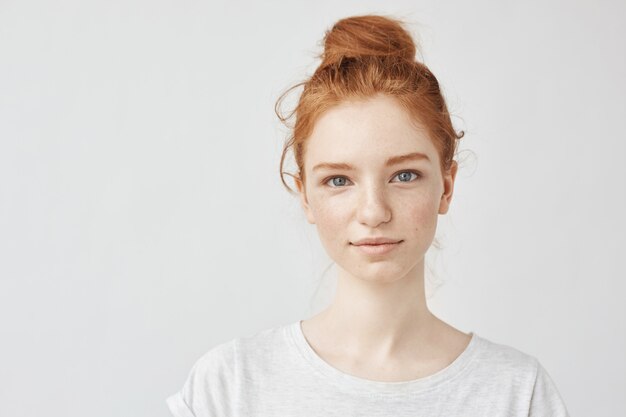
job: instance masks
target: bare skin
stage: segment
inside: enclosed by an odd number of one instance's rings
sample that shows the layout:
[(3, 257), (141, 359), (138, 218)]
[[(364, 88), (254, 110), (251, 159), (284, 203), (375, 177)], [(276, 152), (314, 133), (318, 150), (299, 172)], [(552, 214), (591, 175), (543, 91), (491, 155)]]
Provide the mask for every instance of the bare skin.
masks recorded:
[(307, 320), (302, 320), (302, 329), (309, 344), (322, 359), (339, 370), (351, 375), (370, 380), (388, 382), (407, 381), (425, 377), (436, 373), (451, 364), (466, 348), (472, 336), (455, 329), (432, 314), (432, 328), (422, 338), (407, 333), (402, 336), (404, 346), (399, 346), (390, 352), (371, 353), (381, 341), (367, 342), (354, 342), (351, 334), (330, 332), (328, 322), (334, 322), (323, 312)]
[[(326, 362), (345, 373), (370, 380), (390, 382), (407, 381), (431, 375), (448, 366), (466, 349), (471, 337), (439, 319), (430, 312), (425, 299), (424, 282), (424, 256), (434, 238), (438, 216), (447, 213), (452, 196), (457, 168), (456, 161), (448, 172), (442, 172), (437, 149), (423, 127), (415, 123), (393, 99), (387, 96), (377, 96), (368, 100), (344, 102), (326, 111), (318, 120), (308, 141), (305, 156), (305, 181), (296, 181), (308, 222), (316, 225), (320, 239), (338, 268), (337, 287), (333, 301), (326, 310), (302, 322), (302, 330), (311, 347)], [(392, 251), (382, 255), (367, 254), (353, 244), (357, 240), (371, 237), (386, 237), (401, 241)], [(406, 159), (393, 165), (385, 165), (390, 157), (418, 153), (426, 156)], [(332, 167), (312, 169), (322, 162), (340, 162), (352, 165), (354, 169)]]

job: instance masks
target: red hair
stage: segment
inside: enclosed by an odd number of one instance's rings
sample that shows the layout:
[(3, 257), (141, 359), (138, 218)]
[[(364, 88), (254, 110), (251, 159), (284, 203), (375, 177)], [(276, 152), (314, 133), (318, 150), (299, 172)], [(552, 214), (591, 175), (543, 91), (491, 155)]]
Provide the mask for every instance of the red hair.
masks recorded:
[[(280, 176), (285, 187), (292, 193), (282, 174), (288, 174), (304, 183), (304, 155), (306, 151), (306, 143), (318, 118), (327, 110), (345, 100), (366, 99), (379, 94), (385, 94), (395, 98), (418, 124), (425, 127), (439, 154), (442, 173), (449, 170), (458, 146), (458, 142), (464, 135), (463, 130), (458, 134), (454, 129), (438, 81), (426, 66), (415, 59), (416, 47), (412, 38), (399, 19), (375, 15), (364, 15), (345, 18), (336, 22), (331, 29), (326, 31), (324, 38), (324, 51), (319, 57), (323, 60), (310, 78), (293, 86), (283, 93), (276, 102), (275, 111), (279, 119), (285, 124), (295, 113), (296, 119), (292, 133), (284, 145), (280, 163)], [(287, 117), (283, 117), (278, 110), (287, 93), (298, 86), (305, 86), (296, 107)], [(295, 176), (282, 171), (286, 153), (292, 146), (299, 173)]]

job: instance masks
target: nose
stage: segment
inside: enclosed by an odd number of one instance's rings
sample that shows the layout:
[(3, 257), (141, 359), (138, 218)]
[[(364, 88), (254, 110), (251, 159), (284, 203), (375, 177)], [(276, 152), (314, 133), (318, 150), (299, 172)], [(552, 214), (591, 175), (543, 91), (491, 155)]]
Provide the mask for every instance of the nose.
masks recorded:
[(378, 185), (372, 184), (370, 185), (366, 185), (361, 188), (356, 211), (357, 220), (363, 224), (373, 228), (378, 226), (381, 223), (388, 222), (391, 218), (391, 210), (388, 204), (385, 187)]

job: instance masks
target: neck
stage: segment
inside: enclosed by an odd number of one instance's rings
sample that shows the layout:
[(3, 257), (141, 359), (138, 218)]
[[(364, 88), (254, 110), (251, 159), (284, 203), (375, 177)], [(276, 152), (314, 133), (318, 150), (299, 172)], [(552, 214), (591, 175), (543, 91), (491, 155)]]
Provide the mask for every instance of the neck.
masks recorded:
[(338, 275), (336, 294), (330, 306), (320, 314), (319, 319), (328, 333), (346, 355), (355, 355), (360, 357), (381, 358), (396, 356), (402, 352), (424, 346), (428, 336), (432, 334), (438, 319), (428, 310), (424, 289), (424, 265), (423, 259), (404, 276), (391, 279), (373, 281), (353, 276), (340, 268)]

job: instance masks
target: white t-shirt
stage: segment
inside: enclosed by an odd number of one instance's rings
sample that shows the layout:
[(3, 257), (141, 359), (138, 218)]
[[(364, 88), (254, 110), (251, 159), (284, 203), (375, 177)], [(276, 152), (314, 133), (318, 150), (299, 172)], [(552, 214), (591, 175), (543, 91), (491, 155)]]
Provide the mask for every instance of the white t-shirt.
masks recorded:
[(261, 331), (251, 336), (240, 337), (217, 345), (200, 357), (193, 366), (181, 390), (166, 399), (167, 405), (174, 417), (323, 417), (328, 416), (407, 417), (411, 416), (428, 417), (479, 417), (501, 416), (506, 417), (569, 417), (566, 407), (552, 379), (536, 358), (512, 347), (492, 342), (473, 333), (468, 346), (450, 365), (434, 374), (414, 380), (398, 382), (375, 381), (354, 376), (339, 370), (322, 359), (308, 343), (302, 331), (301, 322), (297, 322)]

